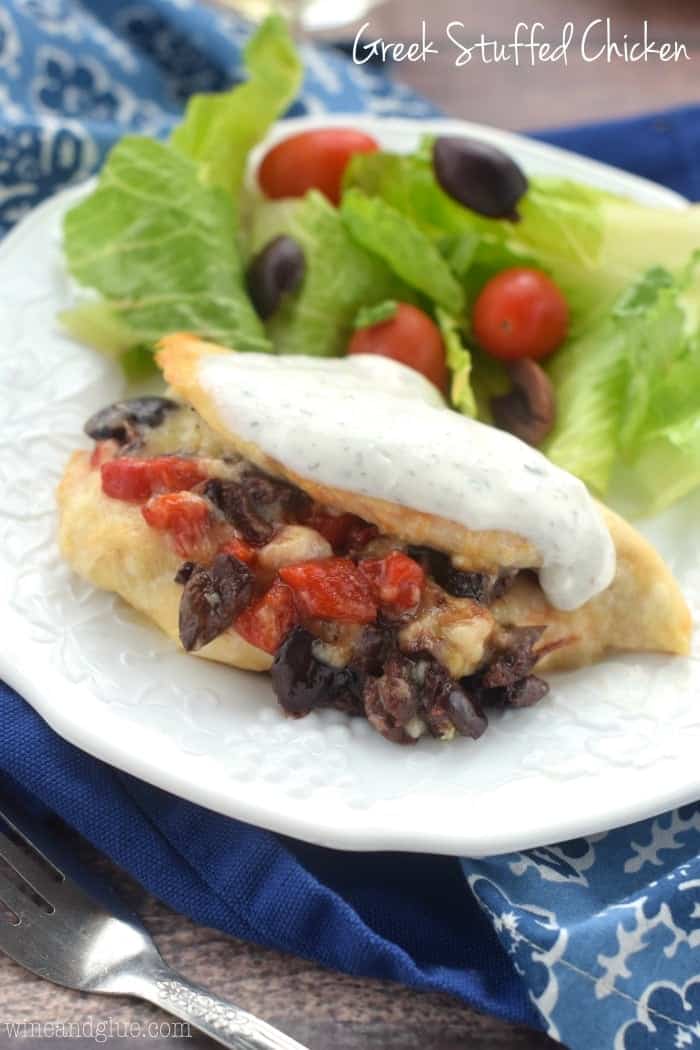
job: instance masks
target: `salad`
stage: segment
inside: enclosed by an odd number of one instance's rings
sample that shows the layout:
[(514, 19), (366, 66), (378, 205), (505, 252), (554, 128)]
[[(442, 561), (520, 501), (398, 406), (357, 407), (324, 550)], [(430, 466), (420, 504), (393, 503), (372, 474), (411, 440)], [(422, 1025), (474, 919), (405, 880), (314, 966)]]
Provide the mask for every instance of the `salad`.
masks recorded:
[(264, 156), (254, 178), (247, 178), (251, 152), (288, 108), (301, 88), (302, 67), (284, 21), (274, 15), (251, 37), (246, 54), (248, 79), (225, 93), (194, 95), (168, 143), (129, 135), (112, 148), (94, 190), (65, 215), (64, 248), (68, 269), (87, 295), (61, 319), (74, 336), (117, 358), (132, 379), (155, 369), (153, 346), (168, 331), (187, 331), (240, 351), (331, 356), (368, 352), (395, 358), (419, 370), (436, 385), (454, 410), (509, 429), (604, 496), (620, 474), (638, 512), (658, 512), (700, 485), (700, 208), (656, 210), (572, 181), (524, 175), (510, 157), (469, 139), (426, 138), (412, 154), (392, 154), (352, 127), (313, 130), (282, 140)]

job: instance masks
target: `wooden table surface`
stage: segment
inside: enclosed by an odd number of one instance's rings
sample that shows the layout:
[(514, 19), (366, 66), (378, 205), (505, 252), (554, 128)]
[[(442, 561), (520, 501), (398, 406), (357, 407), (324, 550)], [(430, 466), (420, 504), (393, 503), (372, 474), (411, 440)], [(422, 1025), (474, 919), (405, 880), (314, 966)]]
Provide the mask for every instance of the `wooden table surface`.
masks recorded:
[[(676, 64), (585, 63), (574, 54), (567, 65), (514, 66), (473, 63), (460, 69), (454, 67), (455, 51), (447, 49), (423, 63), (403, 64), (395, 72), (451, 114), (512, 129), (535, 128), (634, 113), (699, 100), (700, 25), (697, 0), (594, 0), (568, 5), (552, 0), (393, 0), (371, 14), (371, 37), (409, 41), (420, 37), (422, 17), (427, 18), (428, 35), (444, 41), (444, 27), (453, 19), (465, 22), (459, 38), (474, 39), (484, 32), (488, 39), (511, 40), (517, 21), (542, 21), (546, 39), (559, 40), (565, 18), (572, 18), (579, 28), (596, 18), (612, 17), (618, 39), (627, 31), (631, 40), (639, 37), (643, 19), (648, 18), (651, 37), (684, 42), (692, 60)], [(241, 943), (174, 915), (120, 875), (121, 886), (144, 917), (167, 960), (190, 977), (276, 1024), (314, 1050), (535, 1050), (553, 1045), (543, 1035), (505, 1025), (474, 1013), (456, 1001), (436, 995), (420, 995), (387, 982), (352, 978), (323, 970), (300, 960)], [(120, 1037), (127, 1022), (167, 1021), (155, 1008), (122, 999), (78, 995), (32, 977), (0, 956), (0, 1021), (66, 1022), (111, 1023), (113, 1035), (103, 1045), (109, 1050), (131, 1047), (203, 1048), (214, 1045), (195, 1035), (188, 1040), (150, 1036)], [(22, 1039), (25, 1050), (48, 1049), (49, 1039)], [(71, 1040), (73, 1050), (94, 1045), (87, 1027), (85, 1039)], [(13, 1043), (0, 1026), (0, 1048)]]

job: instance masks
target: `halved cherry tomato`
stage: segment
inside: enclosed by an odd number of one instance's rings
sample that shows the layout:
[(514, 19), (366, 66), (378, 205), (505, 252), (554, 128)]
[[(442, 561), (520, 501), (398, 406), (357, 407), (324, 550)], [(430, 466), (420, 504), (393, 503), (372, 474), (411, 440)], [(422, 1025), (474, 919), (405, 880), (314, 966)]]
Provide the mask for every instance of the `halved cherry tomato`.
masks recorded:
[(487, 282), (475, 302), (472, 317), (473, 332), (479, 345), (492, 356), (505, 360), (528, 358), (537, 360), (550, 354), (562, 344), (567, 336), (569, 323), (569, 308), (562, 291), (546, 274), (536, 269), (515, 267), (502, 271)]
[(219, 553), (227, 553), (232, 555), (244, 563), (249, 564), (255, 561), (257, 554), (256, 550), (244, 541), (238, 537), (233, 537), (224, 544), (220, 549)]
[(400, 551), (393, 551), (387, 556), (380, 559), (365, 559), (359, 563), (359, 567), (369, 580), (374, 598), (380, 606), (390, 611), (405, 612), (418, 607), (425, 582), (425, 574), (423, 569), (416, 561)]
[(156, 492), (171, 492), (191, 489), (206, 477), (195, 461), (175, 456), (162, 456), (149, 459), (118, 458), (102, 463), (101, 468), (102, 491), (109, 497), (129, 501), (144, 501)]
[(299, 618), (292, 592), (289, 587), (277, 578), (268, 591), (257, 601), (248, 606), (234, 622), (234, 629), (251, 644), (271, 654), (275, 653), (286, 635), (297, 622)]
[(210, 519), (209, 503), (203, 498), (188, 491), (181, 491), (153, 496), (141, 509), (142, 515), (149, 526), (158, 530), (167, 532), (172, 536), (176, 550), (183, 557), (188, 557), (201, 542), (205, 535)]
[(279, 571), (280, 578), (292, 588), (302, 615), (310, 617), (349, 623), (370, 623), (376, 618), (377, 608), (372, 596), (368, 579), (349, 558), (331, 557), (284, 566)]
[(288, 137), (276, 145), (265, 155), (259, 169), (258, 177), (261, 188), (268, 198), (301, 197), (310, 189), (318, 189), (336, 206), (340, 201), (342, 181), (345, 169), (353, 153), (375, 152), (379, 147), (377, 141), (365, 133), (349, 128), (339, 128), (311, 130)]
[(399, 302), (395, 315), (387, 320), (355, 331), (348, 346), (348, 354), (377, 354), (400, 362), (420, 372), (443, 393), (447, 391), (448, 375), (445, 359), (445, 348), (439, 328), (426, 313), (411, 304)]
[(334, 551), (340, 551), (344, 552), (350, 549), (359, 549), (378, 533), (377, 527), (368, 523), (358, 516), (350, 513), (333, 514), (314, 509), (305, 524), (319, 532), (330, 544)]

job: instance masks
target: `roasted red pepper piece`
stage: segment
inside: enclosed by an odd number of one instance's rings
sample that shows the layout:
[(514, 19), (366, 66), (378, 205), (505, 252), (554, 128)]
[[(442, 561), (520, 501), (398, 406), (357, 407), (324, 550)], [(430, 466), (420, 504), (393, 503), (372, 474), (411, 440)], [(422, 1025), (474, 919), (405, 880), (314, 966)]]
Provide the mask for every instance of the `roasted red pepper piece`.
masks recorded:
[(251, 564), (255, 561), (257, 554), (256, 550), (243, 540), (238, 537), (233, 537), (220, 548), (220, 553), (227, 553), (232, 555), (241, 561), (247, 564)]
[(319, 532), (328, 541), (335, 552), (344, 552), (350, 549), (359, 549), (378, 533), (376, 526), (369, 524), (358, 516), (350, 513), (333, 514), (315, 509), (305, 524)]
[(377, 614), (377, 608), (372, 596), (368, 579), (349, 558), (333, 557), (284, 566), (279, 571), (279, 575), (293, 590), (302, 615), (307, 617), (363, 624), (373, 622)]
[(299, 617), (291, 588), (277, 578), (268, 591), (257, 601), (247, 607), (234, 622), (234, 629), (249, 643), (271, 654), (275, 653), (286, 635), (298, 623)]
[(386, 610), (402, 613), (417, 608), (420, 601), (425, 581), (425, 574), (423, 568), (416, 561), (400, 551), (392, 551), (388, 556), (378, 559), (367, 559), (359, 562), (359, 568), (369, 580), (373, 596), (379, 605)]
[(123, 500), (142, 502), (157, 492), (172, 492), (190, 489), (204, 479), (205, 475), (194, 460), (173, 456), (163, 456), (147, 459), (141, 459), (122, 457), (104, 462), (100, 467), (103, 492), (109, 497)]
[(142, 515), (149, 526), (158, 530), (167, 532), (172, 536), (176, 550), (183, 557), (190, 555), (203, 540), (210, 521), (210, 509), (206, 500), (192, 492), (182, 491), (173, 493), (167, 493), (151, 497), (141, 509)]

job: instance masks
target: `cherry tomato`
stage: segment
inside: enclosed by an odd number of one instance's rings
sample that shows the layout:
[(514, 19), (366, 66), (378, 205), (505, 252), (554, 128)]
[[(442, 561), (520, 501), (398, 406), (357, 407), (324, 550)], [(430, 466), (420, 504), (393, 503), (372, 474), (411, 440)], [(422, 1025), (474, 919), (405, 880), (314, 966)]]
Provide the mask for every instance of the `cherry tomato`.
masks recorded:
[(292, 588), (301, 612), (308, 617), (333, 620), (348, 623), (366, 624), (374, 621), (377, 611), (367, 578), (349, 558), (331, 557), (282, 567), (278, 572), (282, 580)]
[(367, 559), (360, 562), (359, 567), (369, 580), (373, 595), (380, 606), (386, 610), (400, 613), (416, 609), (420, 601), (425, 581), (425, 574), (423, 569), (416, 561), (400, 551), (392, 551), (388, 556), (378, 559)]
[(365, 133), (349, 128), (327, 128), (303, 132), (284, 139), (270, 150), (263, 159), (258, 172), (259, 185), (268, 198), (301, 197), (310, 189), (318, 189), (336, 206), (340, 201), (342, 181), (345, 169), (352, 155), (376, 151), (379, 147), (375, 139)]
[(501, 360), (514, 360), (522, 358), (540, 359), (553, 352), (564, 342), (568, 331), (569, 311), (565, 297), (556, 284), (543, 272), (529, 268), (511, 268), (501, 272), (489, 280), (480, 293), (473, 308), (472, 322), (474, 334), (482, 349)]
[(234, 622), (234, 629), (251, 644), (271, 654), (275, 653), (286, 635), (299, 620), (292, 592), (289, 587), (277, 578), (269, 590), (257, 601), (248, 606)]
[(202, 541), (210, 521), (209, 506), (206, 500), (195, 494), (187, 491), (173, 492), (152, 496), (141, 509), (142, 516), (150, 527), (168, 533), (172, 538), (177, 552), (183, 557), (188, 557)]
[(447, 392), (448, 374), (445, 359), (445, 348), (439, 328), (426, 313), (411, 304), (399, 302), (395, 315), (387, 320), (356, 331), (351, 338), (348, 348), (348, 354), (364, 353), (381, 355), (403, 363), (421, 373), (443, 393)]

